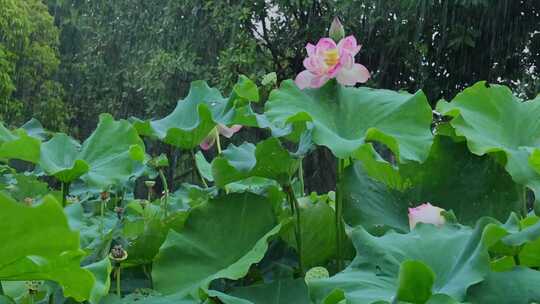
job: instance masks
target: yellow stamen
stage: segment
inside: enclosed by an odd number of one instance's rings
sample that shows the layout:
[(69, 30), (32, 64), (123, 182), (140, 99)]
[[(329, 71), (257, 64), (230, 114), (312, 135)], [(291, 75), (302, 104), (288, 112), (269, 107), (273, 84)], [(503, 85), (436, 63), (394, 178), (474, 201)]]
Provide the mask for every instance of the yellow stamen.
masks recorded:
[(327, 66), (332, 67), (339, 63), (339, 54), (338, 49), (333, 49), (325, 51), (324, 56), (324, 62), (325, 62)]

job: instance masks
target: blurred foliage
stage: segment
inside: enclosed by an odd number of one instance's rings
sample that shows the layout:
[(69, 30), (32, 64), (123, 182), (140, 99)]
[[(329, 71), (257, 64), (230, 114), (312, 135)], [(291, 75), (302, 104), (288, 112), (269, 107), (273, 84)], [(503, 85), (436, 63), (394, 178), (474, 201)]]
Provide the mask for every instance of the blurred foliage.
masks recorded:
[[(326, 35), (332, 18), (339, 15), (348, 34), (354, 34), (364, 47), (356, 59), (373, 72), (367, 86), (412, 91), (423, 89), (433, 105), (440, 98), (450, 99), (459, 91), (479, 80), (506, 84), (522, 97), (533, 98), (540, 88), (540, 0), (364, 0), (360, 1), (308, 0), (205, 0), (91, 0), (40, 0), (47, 5), (49, 13), (39, 0), (0, 0), (0, 119), (15, 126), (33, 116), (39, 119), (51, 130), (67, 128), (79, 139), (88, 136), (95, 127), (100, 113), (107, 112), (118, 118), (134, 116), (144, 118), (162, 117), (174, 108), (177, 100), (186, 96), (191, 80), (203, 79), (227, 93), (236, 81), (238, 74), (244, 74), (260, 83), (267, 74), (275, 72), (277, 82), (293, 77), (301, 70), (307, 42), (316, 43), (319, 38)], [(306, 161), (307, 182), (332, 169), (325, 165), (328, 153), (320, 151)], [(266, 80), (262, 94), (263, 99), (276, 84)], [(264, 135), (260, 130), (243, 134), (255, 140)], [(330, 177), (323, 185), (334, 184)], [(321, 191), (330, 190), (317, 185)]]
[(53, 20), (46, 7), (40, 0), (0, 0), (0, 64), (0, 119), (11, 124), (17, 125), (33, 117), (43, 121), (46, 126), (58, 129), (65, 129), (69, 111), (66, 112), (63, 85), (55, 80), (57, 71), (60, 61), (57, 50), (59, 42), (58, 38), (59, 29), (54, 26)]
[[(109, 112), (118, 117), (157, 117), (171, 111), (177, 100), (185, 95), (191, 80), (204, 79), (224, 90), (230, 89), (239, 72), (259, 81), (268, 73), (276, 71), (278, 80), (291, 78), (301, 70), (305, 44), (325, 35), (332, 18), (339, 15), (348, 32), (355, 35), (364, 47), (357, 59), (374, 72), (370, 86), (413, 91), (422, 88), (433, 103), (440, 98), (450, 98), (458, 91), (480, 79), (505, 83), (524, 96), (532, 97), (539, 89), (538, 68), (540, 64), (540, 2), (533, 0), (458, 0), (442, 1), (428, 0), (354, 1), (306, 0), (227, 1), (169, 0), (123, 0), (119, 1), (45, 0), (60, 32), (60, 71), (54, 75), (40, 73), (40, 77), (59, 79), (66, 96), (56, 95), (58, 104), (62, 99), (69, 105), (71, 117), (70, 125), (79, 136), (85, 136), (95, 126), (99, 112)], [(48, 32), (39, 36), (40, 40), (51, 40), (50, 45), (56, 45), (55, 29), (38, 28)], [(38, 98), (34, 91), (25, 89), (16, 98), (21, 103), (29, 103), (28, 98)], [(0, 66), (8, 66), (3, 71), (10, 71), (10, 62), (0, 47)], [(23, 11), (27, 7), (14, 0), (0, 0)], [(14, 80), (12, 85), (3, 86), (4, 93), (20, 86)], [(19, 106), (18, 114), (25, 116), (30, 108)], [(17, 13), (19, 23), (25, 24), (23, 13)], [(49, 56), (40, 56), (52, 61), (51, 71), (57, 60)], [(44, 13), (36, 8), (28, 11), (33, 14)], [(24, 69), (19, 69), (9, 75), (19, 75)], [(20, 2), (36, 5), (35, 1), (25, 0)], [(7, 56), (14, 56), (17, 52), (10, 51)], [(52, 102), (49, 111), (57, 109)], [(1, 29), (14, 28), (1, 24)], [(39, 85), (40, 88), (60, 87)], [(46, 22), (43, 18), (33, 22)]]

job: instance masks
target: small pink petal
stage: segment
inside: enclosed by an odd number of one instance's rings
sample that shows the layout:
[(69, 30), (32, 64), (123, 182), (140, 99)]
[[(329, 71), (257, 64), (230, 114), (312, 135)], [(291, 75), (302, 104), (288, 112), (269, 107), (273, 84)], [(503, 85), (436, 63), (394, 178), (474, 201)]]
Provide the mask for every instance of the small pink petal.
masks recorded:
[(305, 68), (313, 73), (318, 74), (322, 72), (324, 72), (324, 68), (323, 61), (321, 58), (315, 56), (311, 56), (304, 59), (303, 64)]
[(239, 131), (242, 127), (241, 125), (234, 125), (230, 127), (225, 126), (225, 125), (220, 124), (219, 123), (218, 128), (219, 133), (227, 138), (231, 138), (235, 133)]
[(312, 88), (319, 88), (325, 84), (330, 78), (328, 75), (321, 75), (319, 76), (315, 76), (312, 80), (310, 86)]
[(311, 83), (312, 81), (316, 76), (311, 72), (307, 70), (305, 70), (298, 74), (295, 80), (296, 85), (301, 89), (311, 87)]
[(321, 56), (328, 50), (337, 48), (337, 46), (335, 42), (330, 38), (321, 38), (317, 44), (316, 47), (316, 54), (320, 56)]
[(441, 214), (444, 209), (434, 206), (429, 203), (425, 203), (415, 208), (409, 208), (409, 214), (408, 212), (409, 221), (409, 225), (412, 230), (419, 222), (425, 223), (432, 224), (439, 226), (444, 224), (446, 220)]
[(340, 56), (340, 64), (343, 68), (347, 69), (351, 69), (353, 67), (354, 61), (354, 57), (348, 54), (344, 54), (346, 55)]
[(205, 150), (205, 151), (210, 149), (214, 144), (216, 140), (216, 137), (214, 129), (211, 132), (199, 145), (201, 149)]
[(337, 47), (340, 53), (340, 55), (348, 54), (352, 56), (354, 56), (360, 51), (361, 47), (361, 46), (357, 45), (357, 42), (355, 37), (351, 35), (346, 37), (339, 41)]
[(359, 64), (354, 64), (350, 69), (342, 68), (337, 76), (337, 81), (344, 85), (354, 85), (357, 83), (364, 83), (370, 78), (370, 74), (368, 70), (363, 65)]
[(305, 48), (306, 48), (306, 49), (308, 56), (312, 56), (315, 55), (316, 47), (316, 46), (310, 43), (308, 43)]

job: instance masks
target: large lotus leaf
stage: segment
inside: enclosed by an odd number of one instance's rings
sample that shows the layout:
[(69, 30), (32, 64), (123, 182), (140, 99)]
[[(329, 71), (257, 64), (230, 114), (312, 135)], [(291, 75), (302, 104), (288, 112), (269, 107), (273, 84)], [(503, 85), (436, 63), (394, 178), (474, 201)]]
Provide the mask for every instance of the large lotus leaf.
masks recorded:
[(527, 304), (540, 302), (540, 276), (539, 271), (523, 267), (517, 267), (512, 270), (505, 272), (491, 272), (484, 281), (471, 287), (468, 291), (468, 296), (467, 300), (471, 303), (485, 304), (498, 303)]
[(225, 304), (306, 304), (310, 304), (307, 287), (306, 286), (303, 279), (286, 279), (284, 280), (279, 280), (266, 284), (258, 284), (250, 286), (237, 288), (232, 289), (228, 294), (225, 294), (210, 290), (209, 295), (220, 299)]
[(39, 162), (40, 154), (40, 149), (41, 141), (38, 139), (27, 134), (26, 130), (22, 129), (18, 129), (13, 131), (8, 130), (1, 122), (0, 124), (0, 159), (17, 159), (35, 163)]
[(48, 137), (48, 133), (44, 128), (40, 121), (34, 118), (32, 118), (27, 122), (20, 127), (25, 130), (27, 134), (40, 140), (44, 140)]
[(150, 121), (135, 120), (134, 125), (141, 135), (153, 137), (174, 146), (185, 149), (191, 149), (199, 145), (202, 141), (218, 123), (228, 125), (237, 123), (247, 125), (256, 125), (255, 118), (247, 101), (258, 101), (258, 90), (253, 82), (242, 75), (233, 89), (232, 95), (225, 99), (217, 89), (209, 87), (207, 83), (203, 81), (192, 82), (188, 96), (184, 99), (179, 101), (174, 111), (162, 119)]
[(111, 263), (108, 257), (102, 260), (88, 265), (83, 268), (92, 273), (95, 279), (94, 285), (93, 285), (89, 300), (90, 303), (99, 303), (102, 298), (108, 294), (110, 288), (111, 282), (110, 276), (112, 268)]
[(239, 146), (230, 145), (221, 155), (212, 161), (212, 171), (216, 185), (222, 187), (230, 183), (252, 177), (261, 177), (275, 180), (282, 184), (289, 184), (292, 175), (298, 170), (299, 160), (294, 157), (285, 149), (281, 145), (278, 139), (274, 138), (270, 138), (255, 145), (248, 143), (244, 143)]
[(63, 182), (68, 183), (80, 177), (90, 185), (104, 189), (112, 185), (120, 184), (128, 180), (134, 173), (138, 164), (144, 160), (144, 144), (133, 127), (126, 120), (115, 121), (109, 114), (102, 114), (96, 130), (92, 134), (81, 146), (76, 140), (64, 134), (57, 134), (47, 142), (43, 143), (40, 164), (46, 173), (54, 176)]
[(258, 262), (263, 258), (268, 246), (268, 239), (279, 232), (281, 226), (274, 215), (272, 205), (266, 198), (248, 193), (242, 194), (232, 194), (214, 199), (193, 208), (181, 232), (170, 231), (155, 260), (152, 273), (154, 285), (157, 290), (165, 294), (192, 294), (196, 295), (199, 288), (206, 289), (211, 281), (219, 278), (238, 279), (243, 277), (248, 271), (251, 265)]
[(501, 235), (500, 229), (486, 229), (485, 234), (490, 237), (495, 236), (495, 238), (499, 237), (501, 240), (491, 247), (490, 251), (496, 256), (496, 260), (492, 264), (494, 270), (501, 271), (512, 269), (515, 265), (516, 257), (521, 266), (537, 267), (540, 262), (540, 218), (534, 215), (530, 215), (526, 218), (520, 220), (516, 214), (512, 213), (504, 225), (498, 226), (505, 230)]
[(362, 154), (362, 162), (357, 162), (345, 171), (344, 218), (352, 226), (362, 225), (370, 231), (387, 228), (392, 228), (401, 231), (408, 231), (407, 208), (428, 202), (454, 212), (459, 222), (467, 224), (473, 223), (482, 216), (491, 216), (504, 222), (510, 212), (520, 210), (521, 206), (519, 189), (512, 179), (498, 163), (488, 156), (477, 156), (470, 153), (464, 143), (457, 143), (445, 136), (436, 136), (428, 159), (422, 164), (413, 163), (403, 164), (396, 168), (368, 153)]
[(64, 294), (79, 301), (90, 299), (95, 295), (93, 289), (97, 281), (91, 271), (80, 267), (80, 263), (85, 253), (79, 248), (79, 234), (70, 229), (66, 218), (59, 203), (50, 196), (45, 197), (42, 203), (34, 207), (29, 207), (24, 204), (15, 202), (0, 194), (0, 243), (2, 247), (0, 251), (0, 280), (50, 280), (58, 282), (64, 289)]
[[(405, 261), (414, 260), (423, 264), (410, 265), (405, 271), (411, 271), (422, 276), (421, 280), (428, 282), (432, 277), (426, 267), (432, 270), (435, 277), (431, 291), (432, 294), (445, 294), (457, 300), (465, 300), (467, 287), (482, 281), (487, 275), (489, 271), (489, 255), (487, 249), (502, 236), (486, 238), (483, 235), (484, 227), (495, 222), (485, 218), (478, 223), (474, 229), (457, 225), (447, 225), (440, 227), (427, 224), (420, 224), (412, 231), (407, 234), (400, 234), (392, 231), (381, 237), (375, 237), (371, 235), (362, 228), (355, 229), (352, 234), (353, 242), (358, 252), (356, 257), (346, 270), (330, 278), (310, 282), (310, 293), (317, 304), (334, 290), (343, 290), (348, 304), (367, 304), (382, 301), (392, 302), (392, 298), (397, 294), (408, 294), (400, 287), (405, 286), (418, 288), (418, 282), (411, 282), (404, 284), (398, 280), (400, 269)], [(400, 276), (411, 278), (411, 273)], [(426, 284), (422, 284), (421, 289), (425, 290)], [(496, 227), (496, 223), (489, 226)]]
[(129, 256), (123, 265), (141, 265), (151, 263), (165, 240), (170, 230), (181, 231), (190, 210), (174, 210), (164, 217), (159, 206), (155, 204), (150, 204), (143, 209), (139, 202), (132, 202), (127, 205), (125, 216), (123, 231), (123, 235), (129, 242), (128, 252)]
[[(502, 153), (505, 157), (505, 167), (516, 182), (529, 187), (540, 197), (540, 174), (530, 166), (529, 159), (531, 152), (540, 148), (540, 126), (538, 122), (540, 118), (540, 97), (530, 101), (524, 102), (513, 95), (509, 88), (499, 85), (488, 85), (484, 82), (479, 82), (457, 95), (451, 102), (440, 101), (437, 105), (437, 109), (441, 114), (451, 116), (451, 124), (455, 129), (456, 135), (465, 137), (469, 148), (472, 153), (479, 155), (491, 153)], [(531, 161), (535, 163), (534, 157)]]
[[(302, 247), (302, 258), (303, 266), (307, 269), (316, 266), (324, 265), (330, 258), (334, 257), (336, 250), (335, 213), (333, 209), (327, 202), (322, 200), (313, 202), (309, 197), (299, 199), (301, 225)], [(289, 229), (282, 231), (286, 234), (284, 237), (285, 241), (293, 248), (297, 247), (294, 230), (294, 226), (291, 225)]]
[(386, 90), (378, 90), (364, 87), (358, 88), (344, 87), (331, 80), (319, 89), (312, 89), (300, 90), (292, 81), (288, 80), (282, 83), (280, 88), (272, 92), (265, 106), (265, 115), (272, 125), (281, 128), (292, 126), (295, 130), (290, 130), (294, 134), (309, 122), (313, 123), (312, 138), (316, 144), (327, 146), (337, 157), (345, 158), (350, 156), (368, 141), (376, 141), (381, 142), (388, 146), (401, 161), (423, 161), (427, 156), (432, 140), (430, 126), (432, 119), (432, 112), (424, 94), (420, 91), (412, 95), (404, 92), (397, 92)]

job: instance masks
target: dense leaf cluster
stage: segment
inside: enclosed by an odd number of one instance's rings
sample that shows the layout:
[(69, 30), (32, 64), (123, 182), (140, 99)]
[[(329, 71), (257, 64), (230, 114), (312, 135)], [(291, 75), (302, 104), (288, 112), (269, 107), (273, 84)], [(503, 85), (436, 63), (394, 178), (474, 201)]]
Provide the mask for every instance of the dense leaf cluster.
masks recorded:
[[(0, 128), (0, 158), (5, 161), (0, 179), (0, 242), (4, 248), (0, 253), (0, 301), (63, 303), (88, 301), (92, 303), (229, 303), (233, 304), (296, 303), (527, 303), (540, 301), (540, 293), (530, 285), (540, 282), (540, 219), (533, 210), (531, 195), (537, 194), (539, 146), (535, 129), (539, 117), (538, 98), (524, 102), (513, 95), (507, 87), (480, 82), (464, 90), (449, 102), (439, 101), (437, 109), (446, 119), (433, 119), (427, 98), (421, 90), (414, 94), (369, 88), (348, 88), (331, 81), (319, 89), (300, 90), (289, 80), (270, 93), (263, 112), (252, 111), (252, 102), (260, 101), (259, 89), (246, 76), (241, 76), (228, 97), (201, 81), (192, 83), (190, 92), (167, 117), (155, 120), (116, 120), (109, 114), (101, 114), (97, 128), (82, 144), (67, 134), (45, 131), (35, 119), (17, 129)], [(339, 161), (336, 192), (305, 194), (301, 161), (319, 145), (325, 145)], [(225, 150), (192, 153), (196, 146), (220, 124), (268, 129), (274, 136), (256, 143), (230, 144)], [(163, 170), (172, 165), (164, 155), (151, 155), (145, 147), (157, 140), (191, 155), (197, 183), (171, 183)], [(411, 230), (407, 222), (407, 209), (426, 201), (446, 208), (447, 223), (441, 227), (421, 223)], [(391, 159), (382, 158), (381, 150), (391, 151)], [(524, 118), (517, 124), (513, 118), (517, 111)], [(144, 193), (137, 192), (136, 184), (144, 184)]]

